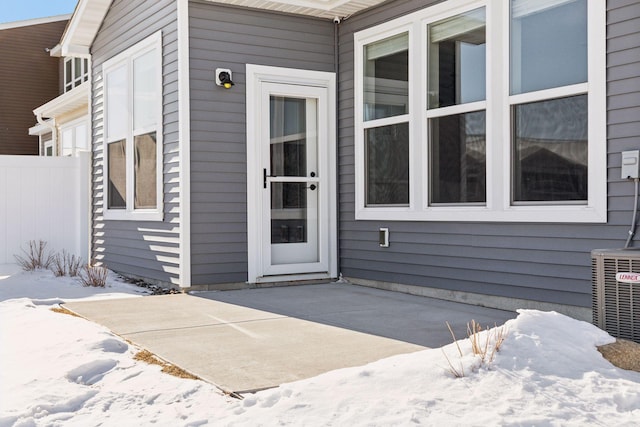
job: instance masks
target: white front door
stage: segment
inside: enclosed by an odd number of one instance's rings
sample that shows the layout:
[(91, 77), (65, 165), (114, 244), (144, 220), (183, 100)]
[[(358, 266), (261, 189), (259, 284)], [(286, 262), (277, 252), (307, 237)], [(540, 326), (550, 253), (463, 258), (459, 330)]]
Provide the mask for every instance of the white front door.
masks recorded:
[[(270, 67), (247, 66), (248, 158), (249, 282), (261, 282), (336, 277), (335, 166), (335, 120), (332, 89), (327, 82), (323, 83), (314, 78), (306, 79), (311, 75), (317, 77), (318, 73), (299, 70), (287, 70)], [(321, 73), (322, 77), (332, 82), (332, 73)]]

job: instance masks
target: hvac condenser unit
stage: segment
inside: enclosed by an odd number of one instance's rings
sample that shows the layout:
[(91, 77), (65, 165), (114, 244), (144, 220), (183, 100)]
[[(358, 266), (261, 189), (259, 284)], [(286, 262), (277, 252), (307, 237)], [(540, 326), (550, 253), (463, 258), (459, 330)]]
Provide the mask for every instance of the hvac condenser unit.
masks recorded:
[(592, 287), (593, 309), (593, 323), (613, 336), (634, 341), (640, 343), (640, 249), (632, 248), (628, 249), (613, 249), (595, 250), (591, 251), (592, 261)]

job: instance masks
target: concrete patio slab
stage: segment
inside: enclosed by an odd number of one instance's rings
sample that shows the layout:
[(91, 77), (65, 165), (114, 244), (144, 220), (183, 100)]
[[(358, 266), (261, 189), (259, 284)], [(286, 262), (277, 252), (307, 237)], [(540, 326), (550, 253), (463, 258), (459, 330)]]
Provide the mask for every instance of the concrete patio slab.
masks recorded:
[(512, 313), (344, 284), (326, 284), (305, 286), (199, 293), (192, 295), (172, 295), (113, 300), (66, 303), (65, 307), (86, 318), (106, 326), (115, 333), (229, 392), (243, 393), (276, 386), (288, 382), (311, 377), (335, 369), (361, 365), (390, 356), (443, 345), (452, 341), (444, 321), (449, 322), (463, 338), (467, 322), (473, 319), (484, 324), (502, 323), (516, 315)]

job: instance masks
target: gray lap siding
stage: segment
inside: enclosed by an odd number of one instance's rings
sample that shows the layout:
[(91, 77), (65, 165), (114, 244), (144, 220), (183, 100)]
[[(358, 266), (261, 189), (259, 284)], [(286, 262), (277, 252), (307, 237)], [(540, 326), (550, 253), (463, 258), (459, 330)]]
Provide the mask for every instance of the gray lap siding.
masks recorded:
[[(141, 277), (164, 283), (179, 284), (179, 237), (180, 215), (179, 196), (180, 186), (178, 149), (177, 52), (177, 12), (175, 0), (114, 0), (92, 45), (93, 76), (92, 126), (93, 144), (93, 226), (92, 241), (94, 257), (112, 270), (128, 275)], [(103, 170), (104, 160), (102, 63), (139, 42), (157, 31), (162, 31), (162, 51), (163, 147), (163, 189), (164, 221), (121, 221), (103, 220)]]
[[(334, 71), (334, 34), (332, 21), (192, 1), (189, 8), (191, 112), (191, 262), (193, 286), (235, 282), (247, 282), (248, 272), (247, 245), (247, 208), (245, 68), (248, 63), (252, 64), (322, 71)], [(230, 91), (215, 86), (215, 68), (229, 68), (232, 72), (235, 85)]]
[[(587, 307), (591, 305), (590, 262), (590, 249), (623, 246), (632, 216), (633, 184), (619, 179), (620, 151), (640, 147), (640, 128), (638, 120), (640, 105), (640, 59), (638, 42), (640, 33), (640, 1), (608, 0), (607, 5), (607, 59), (608, 141), (601, 141), (608, 144), (608, 224), (540, 224), (518, 223), (355, 221), (353, 84), (354, 80), (354, 33), (439, 2), (422, 0), (418, 1), (394, 1), (350, 18), (340, 25), (339, 124), (340, 264), (342, 274), (347, 277), (437, 288), (449, 291), (460, 291)], [(378, 247), (378, 227), (389, 227), (391, 235), (391, 248)]]

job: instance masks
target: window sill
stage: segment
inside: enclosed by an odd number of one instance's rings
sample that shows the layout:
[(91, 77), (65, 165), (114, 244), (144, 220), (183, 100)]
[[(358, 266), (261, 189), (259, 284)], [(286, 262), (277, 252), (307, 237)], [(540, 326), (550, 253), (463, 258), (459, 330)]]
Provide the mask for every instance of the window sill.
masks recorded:
[(579, 206), (562, 205), (564, 206), (511, 206), (501, 210), (497, 209), (491, 209), (485, 206), (463, 206), (431, 207), (420, 211), (408, 208), (364, 208), (356, 209), (355, 220), (409, 221), (460, 222), (507, 222), (538, 223), (607, 223), (606, 209), (587, 205)]
[(130, 211), (122, 210), (105, 210), (104, 215), (104, 220), (139, 221), (152, 221), (159, 222), (163, 221), (163, 211), (151, 210)]

